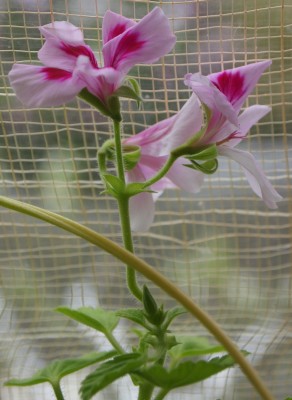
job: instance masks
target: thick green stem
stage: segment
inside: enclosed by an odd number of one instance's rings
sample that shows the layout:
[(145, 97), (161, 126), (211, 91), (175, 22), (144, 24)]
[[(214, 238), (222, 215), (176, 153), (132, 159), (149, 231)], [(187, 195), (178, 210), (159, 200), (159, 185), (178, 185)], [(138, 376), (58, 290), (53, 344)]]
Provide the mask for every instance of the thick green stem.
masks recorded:
[(59, 381), (58, 383), (54, 384), (52, 384), (52, 387), (57, 400), (65, 400), (65, 399), (62, 392)]
[(163, 400), (165, 397), (169, 392), (169, 390), (167, 389), (162, 389), (156, 394), (158, 395), (156, 395), (154, 400)]
[(113, 120), (114, 128), (114, 135), (116, 152), (116, 156), (117, 174), (120, 180), (124, 183), (125, 183), (125, 173), (123, 155), (122, 150), (121, 137), (120, 126), (120, 122)]
[[(134, 252), (129, 211), (129, 198), (121, 193), (118, 200), (118, 202), (120, 219), (123, 239), (124, 247), (133, 254)], [(116, 121), (113, 121), (114, 125), (114, 133), (116, 153), (116, 157), (117, 173), (120, 180), (125, 184), (125, 173), (123, 157), (121, 140), (120, 123)], [(127, 281), (128, 287), (132, 294), (140, 301), (142, 301), (142, 291), (137, 282), (136, 275), (136, 271), (131, 267), (127, 265)]]
[(138, 400), (150, 400), (154, 389), (154, 387), (153, 385), (149, 383), (144, 383), (146, 384), (142, 384), (139, 389)]
[(0, 205), (7, 208), (29, 215), (49, 223), (80, 237), (111, 254), (125, 264), (142, 274), (176, 300), (198, 320), (199, 320), (202, 324), (225, 348), (233, 358), (239, 365), (256, 390), (264, 400), (274, 400), (274, 398), (262, 381), (257, 372), (228, 336), (213, 319), (188, 296), (181, 291), (177, 286), (141, 259), (109, 239), (78, 223), (62, 216), (49, 211), (2, 196), (0, 196)]

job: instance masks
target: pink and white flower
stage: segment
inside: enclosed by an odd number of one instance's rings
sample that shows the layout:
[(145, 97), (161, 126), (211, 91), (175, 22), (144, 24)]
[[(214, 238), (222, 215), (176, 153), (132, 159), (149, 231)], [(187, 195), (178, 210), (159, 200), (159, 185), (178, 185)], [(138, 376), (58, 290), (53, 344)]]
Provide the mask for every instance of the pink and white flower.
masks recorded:
[[(215, 144), (219, 155), (226, 156), (237, 162), (242, 168), (253, 191), (271, 208), (277, 208), (276, 202), (282, 199), (269, 182), (257, 161), (251, 153), (233, 148), (245, 138), (249, 130), (255, 123), (269, 112), (270, 108), (266, 106), (256, 105), (247, 108), (239, 115), (240, 110), (246, 99), (252, 91), (263, 72), (272, 62), (265, 61), (205, 76), (198, 74), (187, 74), (184, 82), (193, 90), (193, 94), (180, 111), (174, 116), (158, 123), (134, 136), (126, 140), (125, 143), (140, 146), (141, 150), (141, 157), (137, 165), (131, 170), (126, 173), (129, 181), (144, 181), (155, 175), (165, 162), (171, 151), (187, 142), (190, 143), (203, 124), (202, 112), (200, 106), (200, 102), (206, 105), (211, 112), (211, 117), (204, 133), (199, 140), (194, 139), (193, 146), (195, 150), (207, 145)], [(187, 168), (183, 165), (191, 163), (182, 156), (173, 165), (165, 177), (150, 188), (160, 193), (168, 187), (179, 187), (189, 192), (196, 193), (203, 183), (204, 175), (199, 171)], [(142, 193), (131, 199), (130, 210), (133, 223), (132, 230), (147, 230), (153, 221), (154, 213), (154, 202), (157, 196), (150, 193)], [(143, 203), (143, 214), (139, 211)]]
[(103, 22), (103, 50), (104, 66), (100, 67), (90, 47), (85, 44), (81, 30), (70, 23), (64, 21), (52, 23), (39, 28), (46, 41), (38, 53), (38, 57), (44, 66), (15, 64), (9, 74), (10, 83), (18, 98), (26, 105), (30, 107), (57, 106), (73, 99), (84, 87), (106, 104), (107, 98), (115, 92), (121, 85), (126, 75), (133, 66), (138, 63), (151, 63), (156, 61), (171, 50), (175, 43), (175, 37), (171, 32), (168, 20), (160, 8), (156, 7), (137, 23), (132, 20), (109, 11), (105, 14)]

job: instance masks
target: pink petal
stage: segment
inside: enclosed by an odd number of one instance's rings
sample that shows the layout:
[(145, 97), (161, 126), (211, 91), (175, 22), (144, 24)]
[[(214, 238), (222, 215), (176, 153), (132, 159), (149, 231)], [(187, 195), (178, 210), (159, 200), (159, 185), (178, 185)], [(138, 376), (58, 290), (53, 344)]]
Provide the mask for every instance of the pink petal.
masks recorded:
[[(144, 192), (130, 198), (129, 203), (129, 208), (131, 223), (131, 229), (134, 231), (145, 231), (149, 229), (153, 221), (154, 217), (155, 208), (154, 203), (153, 194), (148, 192)], [(126, 177), (128, 182), (142, 182), (146, 180), (142, 168), (138, 165), (133, 170), (126, 172)]]
[(110, 40), (121, 34), (129, 28), (135, 25), (136, 23), (132, 20), (124, 17), (109, 10), (105, 13), (103, 20), (102, 31), (103, 43), (104, 45)]
[(235, 126), (238, 126), (238, 121), (237, 114), (235, 110), (232, 105), (223, 93), (214, 85), (212, 83), (209, 78), (197, 73), (195, 74), (187, 74), (185, 77), (185, 84), (191, 88), (195, 94), (199, 97), (200, 101), (206, 105), (210, 109), (212, 113), (212, 120), (211, 118), (212, 125), (216, 126), (222, 124), (222, 116)]
[(238, 149), (230, 148), (227, 146), (223, 145), (218, 147), (218, 153), (221, 155), (226, 156), (232, 159), (241, 165), (248, 181), (252, 189), (265, 203), (268, 207), (273, 209), (277, 208), (276, 202), (281, 201), (282, 198), (273, 187), (266, 177), (261, 167), (253, 155), (248, 152), (243, 151)]
[(129, 203), (129, 209), (131, 221), (131, 229), (134, 231), (147, 231), (150, 227), (154, 219), (155, 206), (154, 205), (153, 194), (146, 192), (144, 192), (130, 198)]
[(93, 67), (98, 68), (97, 62), (91, 48), (84, 43), (82, 32), (77, 27), (67, 22), (63, 21), (61, 22), (57, 22), (40, 27), (40, 31), (47, 38), (45, 43), (38, 53), (38, 57), (43, 64), (49, 67), (53, 67), (62, 69), (73, 72), (78, 58), (80, 55), (88, 57)]
[(93, 68), (88, 57), (81, 56), (78, 58), (77, 65), (75, 71), (76, 75), (82, 80), (89, 91), (96, 96), (105, 103), (107, 102), (107, 98), (113, 94), (122, 83), (124, 75), (117, 71), (112, 68), (101, 68), (99, 69)]
[(184, 158), (178, 158), (175, 162), (166, 176), (178, 187), (188, 192), (193, 193), (198, 193), (201, 188), (203, 184), (204, 180), (204, 174), (198, 171), (196, 171), (183, 165), (190, 164), (190, 161)]
[(104, 62), (106, 67), (112, 67), (126, 74), (136, 63), (151, 63), (156, 61), (171, 50), (175, 43), (175, 37), (171, 32), (168, 20), (160, 8), (156, 7), (139, 22), (125, 31), (107, 42), (103, 49)]
[(225, 95), (236, 111), (239, 111), (248, 96), (253, 90), (258, 81), (262, 74), (271, 64), (270, 60), (260, 62), (251, 64), (245, 66), (232, 69), (209, 75), (208, 77), (219, 90)]
[(196, 96), (192, 95), (179, 112), (176, 114), (173, 125), (167, 134), (161, 140), (163, 144), (163, 149), (161, 149), (160, 154), (163, 155), (169, 154), (174, 149), (184, 144), (191, 139), (195, 134), (199, 132), (202, 127), (203, 121), (203, 116), (199, 101)]
[(164, 146), (164, 142), (163, 140), (171, 129), (174, 124), (176, 116), (175, 116), (162, 120), (137, 134), (128, 138), (123, 143), (128, 144), (136, 145), (140, 146), (142, 153), (149, 155), (155, 156), (159, 156), (163, 152)]
[(75, 75), (61, 69), (44, 67), (27, 65), (15, 64), (10, 72), (8, 76), (12, 87), (15, 92), (17, 97), (26, 105), (30, 107), (38, 107), (57, 106), (72, 100), (81, 90), (84, 86), (84, 83), (78, 79)]
[(245, 137), (253, 125), (255, 124), (268, 113), (271, 111), (271, 108), (267, 106), (259, 105), (253, 105), (255, 106), (248, 107), (239, 117), (239, 123), (240, 129), (237, 135), (236, 135), (227, 142), (226, 143), (227, 146), (232, 147), (236, 146)]

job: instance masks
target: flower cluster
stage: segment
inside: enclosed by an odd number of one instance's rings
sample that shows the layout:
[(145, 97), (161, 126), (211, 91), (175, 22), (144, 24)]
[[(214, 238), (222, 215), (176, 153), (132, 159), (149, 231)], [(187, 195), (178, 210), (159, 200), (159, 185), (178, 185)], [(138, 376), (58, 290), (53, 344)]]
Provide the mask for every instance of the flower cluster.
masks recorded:
[[(159, 122), (134, 136), (123, 141), (123, 147), (136, 146), (139, 150), (139, 158), (126, 173), (127, 182), (146, 182), (158, 173), (168, 161), (170, 155), (178, 154), (171, 166), (161, 178), (146, 188), (150, 191), (143, 191), (130, 199), (131, 224), (133, 230), (147, 230), (151, 224), (154, 216), (154, 201), (166, 188), (177, 187), (196, 194), (203, 184), (205, 169), (195, 161), (195, 156), (209, 147), (215, 148), (216, 155), (229, 157), (241, 166), (252, 189), (271, 208), (276, 208), (276, 202), (280, 201), (281, 197), (272, 186), (252, 154), (235, 148), (245, 137), (252, 126), (270, 111), (270, 107), (258, 105), (251, 106), (240, 112), (245, 101), (254, 88), (262, 74), (270, 65), (271, 61), (264, 61), (205, 76), (196, 73), (186, 75), (184, 82), (192, 91), (191, 97), (176, 115)], [(28, 106), (56, 106), (71, 100), (85, 88), (108, 108), (110, 99), (122, 84), (128, 72), (137, 63), (153, 63), (171, 50), (175, 43), (175, 38), (171, 31), (166, 17), (157, 6), (138, 23), (109, 11), (105, 14), (103, 22), (103, 52), (104, 66), (100, 67), (90, 47), (85, 44), (80, 30), (68, 22), (56, 22), (39, 28), (46, 40), (38, 55), (43, 66), (15, 64), (9, 74), (11, 84), (19, 99)], [(143, 213), (139, 212), (143, 201)], [(210, 173), (216, 171), (214, 167)]]

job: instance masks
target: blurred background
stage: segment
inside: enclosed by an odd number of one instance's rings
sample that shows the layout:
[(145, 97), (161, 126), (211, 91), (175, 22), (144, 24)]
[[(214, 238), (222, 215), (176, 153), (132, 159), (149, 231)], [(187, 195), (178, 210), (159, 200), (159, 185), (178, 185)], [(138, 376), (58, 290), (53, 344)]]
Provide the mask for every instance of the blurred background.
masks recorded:
[[(37, 52), (44, 42), (37, 27), (53, 21), (66, 20), (82, 28), (86, 40), (100, 60), (102, 19), (107, 8), (137, 21), (156, 6), (162, 7), (178, 39), (175, 49), (153, 66), (137, 66), (129, 72), (141, 85), (144, 102), (140, 111), (132, 101), (123, 101), (124, 136), (136, 134), (148, 126), (177, 112), (189, 97), (189, 92), (182, 82), (186, 73), (200, 71), (205, 74), (265, 59), (273, 59), (273, 65), (263, 76), (246, 105), (263, 104), (272, 106), (272, 112), (251, 130), (249, 137), (240, 146), (249, 150), (256, 156), (273, 185), (284, 198), (277, 210), (269, 210), (252, 192), (240, 168), (226, 159), (220, 159), (218, 172), (206, 179), (203, 189), (195, 196), (176, 190), (166, 191), (157, 202), (155, 221), (149, 232), (134, 235), (136, 253), (172, 280), (211, 314), (241, 347), (252, 353), (249, 357), (278, 400), (292, 395), (292, 250), (291, 155), (292, 93), (292, 0), (192, 0), (170, 1), (125, 0), (0, 0), (0, 194), (52, 210), (80, 222), (121, 243), (118, 215), (115, 202), (103, 193), (96, 162), (96, 150), (105, 140), (112, 137), (112, 123), (78, 99), (61, 107), (45, 109), (26, 109), (15, 96), (6, 76), (15, 62), (37, 63)], [(104, 349), (107, 345), (94, 331), (79, 326), (52, 310), (59, 305), (72, 306), (100, 306), (110, 309), (136, 305), (126, 291), (124, 266), (97, 248), (58, 229), (37, 220), (0, 208), (0, 375), (2, 381), (15, 377), (27, 377), (51, 360), (62, 357), (75, 357), (95, 349)], [(178, 390), (168, 397), (173, 399), (224, 400), (259, 399), (237, 367), (201, 384)], [(44, 384), (29, 388), (0, 388), (0, 400), (43, 400), (54, 398), (50, 388)], [(131, 391), (129, 383), (125, 378), (95, 399), (135, 399), (135, 391)], [(210, 336), (199, 323), (187, 316), (180, 318), (174, 328), (179, 333)], [(78, 386), (85, 372), (63, 379), (66, 399), (78, 400)], [(125, 322), (117, 332), (118, 338), (130, 347), (136, 340)], [(160, 290), (152, 288), (158, 298), (170, 306), (175, 304)]]

